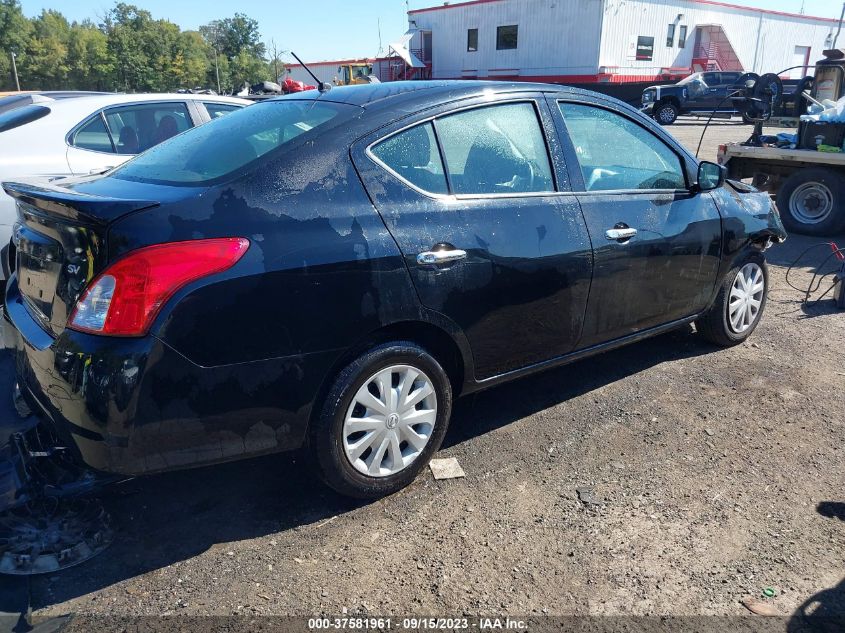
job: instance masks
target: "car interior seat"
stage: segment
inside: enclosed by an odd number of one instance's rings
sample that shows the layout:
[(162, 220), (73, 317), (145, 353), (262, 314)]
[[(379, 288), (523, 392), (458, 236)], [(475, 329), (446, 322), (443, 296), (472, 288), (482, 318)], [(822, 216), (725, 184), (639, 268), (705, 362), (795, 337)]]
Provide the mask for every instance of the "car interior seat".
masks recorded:
[(134, 128), (131, 126), (126, 125), (121, 128), (118, 141), (117, 148), (119, 154), (131, 154), (133, 155), (139, 153), (140, 146), (137, 134)]
[(158, 123), (155, 140), (156, 145), (178, 134), (179, 132), (177, 123), (174, 117), (170, 115), (164, 115)]

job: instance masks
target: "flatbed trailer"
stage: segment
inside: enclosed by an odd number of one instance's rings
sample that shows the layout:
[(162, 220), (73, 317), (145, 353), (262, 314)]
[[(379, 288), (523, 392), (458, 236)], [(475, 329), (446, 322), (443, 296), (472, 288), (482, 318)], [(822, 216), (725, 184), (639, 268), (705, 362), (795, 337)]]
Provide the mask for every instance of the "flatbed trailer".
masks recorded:
[(809, 150), (746, 146), (737, 142), (719, 146), (717, 161), (728, 169), (728, 178), (736, 180), (750, 180), (752, 185), (775, 196), (786, 228), (794, 232), (820, 236), (833, 235), (845, 229), (845, 152), (833, 153)]

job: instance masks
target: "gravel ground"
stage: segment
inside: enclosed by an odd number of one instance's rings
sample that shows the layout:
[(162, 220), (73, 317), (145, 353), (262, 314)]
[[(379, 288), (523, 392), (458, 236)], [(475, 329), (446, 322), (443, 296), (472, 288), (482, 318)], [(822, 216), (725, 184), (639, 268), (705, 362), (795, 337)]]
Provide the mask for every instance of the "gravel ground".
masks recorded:
[[(812, 240), (796, 236), (770, 252), (772, 289), (765, 319), (748, 343), (725, 351), (702, 342), (691, 327), (458, 401), (442, 455), (458, 458), (467, 478), (435, 482), (427, 472), (402, 493), (367, 505), (349, 503), (315, 483), (301, 455), (290, 454), (140, 480), (123, 485), (107, 499), (120, 532), (109, 551), (88, 563), (52, 576), (2, 581), (0, 611), (31, 607), (35, 615), (78, 613), (120, 615), (195, 614), (489, 614), (523, 616), (533, 614), (747, 615), (739, 601), (771, 586), (777, 595), (765, 600), (785, 616), (814, 599), (826, 613), (845, 614), (845, 504), (843, 478), (845, 316), (826, 302), (805, 308), (784, 281), (785, 266)], [(713, 159), (717, 143), (747, 138), (750, 127), (717, 121), (708, 133), (702, 157)], [(703, 124), (685, 121), (669, 129), (694, 149)]]

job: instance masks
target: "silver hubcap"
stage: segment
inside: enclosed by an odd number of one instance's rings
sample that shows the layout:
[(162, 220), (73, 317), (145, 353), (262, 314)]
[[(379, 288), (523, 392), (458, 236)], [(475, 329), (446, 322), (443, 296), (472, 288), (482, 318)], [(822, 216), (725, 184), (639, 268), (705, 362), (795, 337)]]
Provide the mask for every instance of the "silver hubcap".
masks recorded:
[(437, 411), (437, 400), (432, 381), (420, 370), (408, 365), (396, 365), (384, 369), (373, 375), (360, 387), (347, 410), (342, 431), (345, 454), (354, 468), (363, 474), (374, 477), (384, 477), (397, 473), (411, 464), (423, 452), (431, 437), (435, 426)]
[(755, 263), (749, 263), (742, 267), (732, 284), (729, 303), (727, 308), (730, 327), (733, 332), (740, 334), (749, 329), (756, 321), (759, 315), (765, 290), (765, 284), (763, 272), (760, 266)]
[(668, 107), (662, 107), (658, 113), (658, 117), (662, 123), (670, 123), (674, 121), (675, 114), (673, 109)]
[(793, 193), (789, 201), (789, 211), (795, 219), (806, 224), (816, 224), (825, 220), (832, 213), (834, 204), (832, 191), (825, 185), (817, 182), (809, 182), (798, 187)]

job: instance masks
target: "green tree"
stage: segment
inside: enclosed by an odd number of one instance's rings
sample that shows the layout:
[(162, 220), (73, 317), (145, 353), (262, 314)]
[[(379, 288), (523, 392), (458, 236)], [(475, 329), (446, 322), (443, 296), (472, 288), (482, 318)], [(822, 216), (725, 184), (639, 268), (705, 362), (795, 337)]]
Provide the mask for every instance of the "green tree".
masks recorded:
[(147, 90), (154, 81), (154, 72), (151, 67), (144, 40), (148, 33), (152, 19), (152, 14), (133, 5), (119, 3), (105, 15), (104, 28), (108, 38), (108, 49), (115, 61), (115, 76), (117, 88), (129, 92), (139, 90)]
[(87, 19), (81, 23), (74, 23), (71, 27), (68, 44), (68, 53), (67, 57), (68, 73), (67, 83), (69, 88), (81, 90), (110, 90), (114, 85), (115, 60), (109, 48), (107, 34)]
[(65, 88), (69, 69), (67, 61), (71, 27), (66, 19), (60, 12), (53, 10), (43, 10), (41, 14), (32, 21), (33, 33), (26, 49), (26, 55), (18, 67), (25, 80), (26, 87), (45, 89)]
[[(12, 77), (11, 52), (17, 53), (17, 61), (19, 65), (26, 61), (26, 50), (32, 34), (32, 24), (24, 15), (18, 0), (0, 0), (0, 88), (7, 90), (16, 88)], [(26, 84), (26, 77), (20, 76), (22, 87)]]
[(267, 79), (271, 74), (265, 60), (266, 46), (261, 42), (257, 21), (237, 12), (234, 17), (214, 21), (199, 28), (210, 49), (209, 84), (216, 85), (218, 70), (221, 92), (239, 91), (244, 83), (253, 83)]

